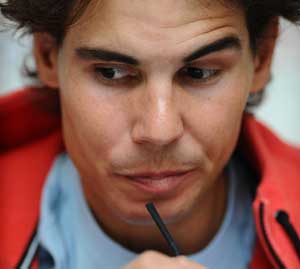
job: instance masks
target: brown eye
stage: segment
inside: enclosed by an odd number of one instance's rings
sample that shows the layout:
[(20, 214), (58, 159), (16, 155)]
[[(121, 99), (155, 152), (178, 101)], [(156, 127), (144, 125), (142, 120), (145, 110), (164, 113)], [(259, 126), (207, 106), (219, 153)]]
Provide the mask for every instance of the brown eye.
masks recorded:
[(139, 83), (141, 79), (141, 75), (138, 70), (135, 69), (127, 66), (119, 65), (112, 65), (105, 64), (101, 65), (97, 65), (93, 66), (93, 74), (97, 81), (107, 86), (111, 86), (118, 87), (118, 86), (125, 87), (132, 87), (138, 83)]
[(208, 80), (212, 77), (216, 75), (219, 71), (220, 70), (210, 69), (205, 69), (193, 67), (185, 67), (180, 71), (181, 75), (183, 75), (186, 77), (188, 77), (194, 80)]
[(94, 70), (105, 79), (110, 80), (119, 80), (124, 78), (128, 76), (130, 76), (130, 72), (124, 69), (111, 67), (98, 67)]

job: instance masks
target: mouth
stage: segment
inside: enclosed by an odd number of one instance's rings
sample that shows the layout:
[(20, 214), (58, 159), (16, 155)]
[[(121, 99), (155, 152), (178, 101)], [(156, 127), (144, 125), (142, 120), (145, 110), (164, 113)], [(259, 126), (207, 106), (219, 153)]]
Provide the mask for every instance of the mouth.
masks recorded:
[(141, 191), (153, 194), (161, 195), (170, 193), (174, 192), (178, 190), (182, 182), (186, 181), (192, 174), (194, 170), (184, 170), (179, 171), (173, 171), (151, 172), (145, 172), (137, 173), (126, 175), (121, 175), (129, 180), (131, 184), (132, 184)]

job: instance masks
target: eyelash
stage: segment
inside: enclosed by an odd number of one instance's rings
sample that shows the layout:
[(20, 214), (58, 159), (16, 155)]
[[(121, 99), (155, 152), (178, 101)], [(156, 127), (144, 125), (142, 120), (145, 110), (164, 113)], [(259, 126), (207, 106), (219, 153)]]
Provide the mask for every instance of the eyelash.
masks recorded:
[[(109, 65), (105, 65), (101, 66), (95, 66), (94, 71), (96, 78), (106, 85), (111, 86), (126, 85), (131, 86), (135, 83), (137, 83), (142, 80), (141, 75), (138, 71), (134, 70), (131, 68), (115, 65), (117, 66)], [(212, 81), (216, 78), (222, 73), (222, 69), (216, 69), (200, 68), (192, 66), (187, 66), (177, 71), (177, 76), (179, 81), (193, 85), (206, 84)], [(118, 79), (113, 79), (107, 78), (102, 74), (106, 71), (108, 76), (110, 71), (111, 75), (113, 70), (125, 73), (129, 73), (123, 77)], [(201, 75), (206, 72), (207, 77), (203, 78), (193, 78), (190, 76), (187, 77), (187, 73), (193, 71)]]
[[(133, 69), (122, 66), (102, 65), (104, 66), (98, 66), (94, 67), (94, 72), (96, 76), (96, 78), (106, 85), (110, 86), (128, 84), (132, 84), (137, 82), (140, 80), (140, 76), (138, 71), (133, 70)], [(122, 72), (129, 73), (124, 78), (116, 79), (112, 79), (106, 78), (103, 76), (103, 72), (108, 72), (112, 70), (118, 70)]]
[[(214, 81), (214, 79), (218, 77), (222, 71), (221, 69), (217, 69), (201, 68), (190, 66), (188, 66), (181, 69), (180, 69), (178, 73), (183, 82), (193, 84), (205, 84)], [(200, 71), (200, 75), (205, 75), (206, 72), (207, 77), (201, 78), (194, 78), (191, 76), (187, 76), (186, 74), (190, 71), (194, 71), (199, 74)]]

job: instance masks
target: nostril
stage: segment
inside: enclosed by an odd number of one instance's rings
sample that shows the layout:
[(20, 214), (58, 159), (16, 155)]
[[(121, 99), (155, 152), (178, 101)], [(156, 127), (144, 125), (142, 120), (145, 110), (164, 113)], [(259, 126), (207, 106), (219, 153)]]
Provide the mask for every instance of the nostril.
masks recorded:
[(156, 119), (145, 123), (141, 123), (136, 125), (133, 129), (131, 135), (134, 142), (138, 144), (151, 144), (157, 146), (166, 146), (172, 144), (180, 139), (183, 135), (184, 131), (183, 124), (180, 122), (160, 122)]

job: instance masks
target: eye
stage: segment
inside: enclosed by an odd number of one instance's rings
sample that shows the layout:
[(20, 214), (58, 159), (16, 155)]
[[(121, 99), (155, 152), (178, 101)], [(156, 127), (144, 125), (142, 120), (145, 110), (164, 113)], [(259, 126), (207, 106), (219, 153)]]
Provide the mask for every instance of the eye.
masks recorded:
[(180, 70), (180, 74), (182, 77), (183, 75), (185, 79), (190, 79), (194, 80), (205, 81), (209, 80), (215, 76), (220, 72), (220, 70), (212, 69), (208, 69), (192, 67), (186, 67)]
[(130, 76), (130, 72), (125, 69), (112, 67), (96, 67), (95, 69), (96, 73), (103, 77), (104, 79), (111, 80), (119, 80), (124, 78), (128, 76)]
[(105, 64), (101, 65), (98, 65), (94, 66), (94, 74), (97, 80), (98, 81), (99, 81), (103, 84), (109, 86), (116, 86), (116, 87), (120, 86), (124, 87), (128, 86), (132, 87), (133, 86), (141, 80), (141, 76), (138, 70), (130, 66), (124, 65), (110, 65)]

